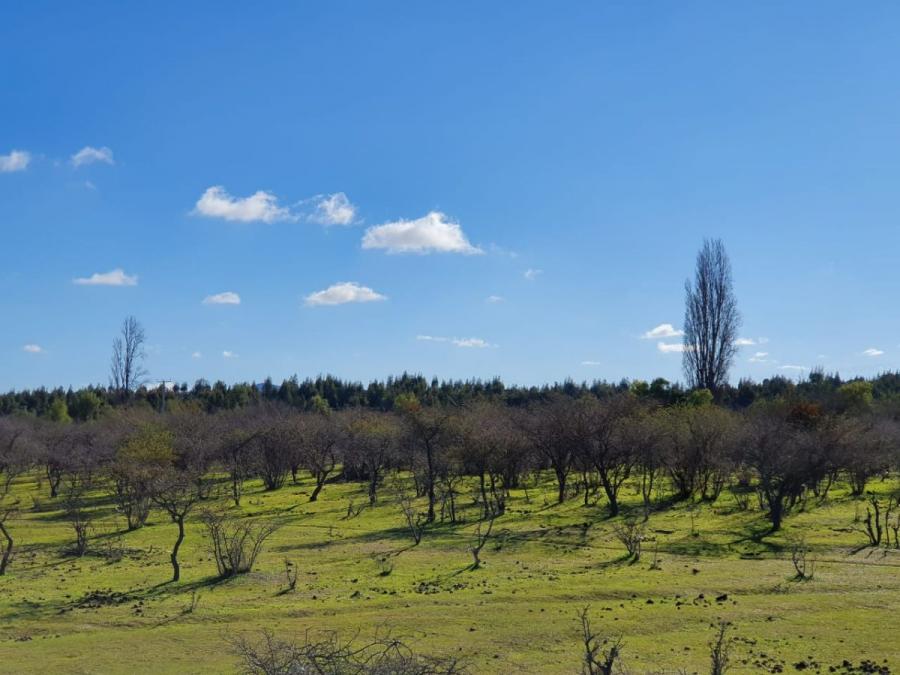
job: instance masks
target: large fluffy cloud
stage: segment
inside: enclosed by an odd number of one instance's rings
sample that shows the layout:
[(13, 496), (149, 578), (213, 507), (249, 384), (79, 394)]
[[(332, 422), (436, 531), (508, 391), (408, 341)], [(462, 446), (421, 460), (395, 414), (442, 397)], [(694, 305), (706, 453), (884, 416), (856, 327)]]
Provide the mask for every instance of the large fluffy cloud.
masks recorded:
[(195, 205), (194, 213), (213, 218), (221, 218), (228, 221), (270, 223), (294, 218), (289, 209), (278, 205), (277, 197), (272, 193), (260, 190), (248, 197), (240, 198), (234, 197), (227, 192), (223, 186), (212, 186), (205, 191)]
[(354, 282), (339, 282), (323, 290), (312, 293), (304, 299), (307, 306), (326, 306), (353, 303), (360, 303), (386, 300), (387, 297), (366, 286), (362, 286)]
[(0, 172), (15, 172), (25, 170), (28, 166), (31, 160), (31, 154), (25, 151), (13, 150), (8, 155), (0, 155)]
[(72, 281), (78, 285), (128, 286), (133, 286), (137, 285), (138, 279), (137, 275), (127, 275), (122, 268), (117, 268), (105, 273), (95, 273), (88, 277), (77, 278)]
[(421, 218), (414, 220), (400, 220), (368, 228), (363, 237), (361, 246), (365, 249), (382, 249), (390, 253), (411, 253), (424, 254), (434, 252), (443, 252), (469, 254), (482, 254), (483, 250), (471, 244), (466, 237), (460, 225), (449, 220), (444, 213), (433, 211)]

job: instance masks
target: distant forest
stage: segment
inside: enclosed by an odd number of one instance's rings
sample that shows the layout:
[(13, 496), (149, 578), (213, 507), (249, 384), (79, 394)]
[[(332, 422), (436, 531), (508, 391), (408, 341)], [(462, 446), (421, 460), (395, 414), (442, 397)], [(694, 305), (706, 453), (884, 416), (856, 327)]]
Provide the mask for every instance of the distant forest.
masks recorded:
[[(424, 405), (463, 405), (481, 401), (494, 401), (517, 407), (546, 400), (558, 394), (576, 398), (591, 395), (601, 400), (626, 391), (662, 405), (686, 404), (702, 390), (690, 390), (661, 378), (648, 382), (640, 380), (600, 381), (577, 383), (571, 380), (537, 387), (507, 386), (498, 378), (490, 380), (437, 380), (404, 373), (400, 376), (365, 384), (328, 376), (300, 380), (296, 376), (277, 384), (268, 379), (261, 383), (240, 383), (229, 385), (221, 381), (212, 384), (200, 379), (191, 386), (186, 383), (153, 388), (141, 387), (129, 395), (114, 387), (94, 386), (76, 390), (59, 388), (12, 391), (0, 395), (0, 414), (26, 413), (51, 418), (66, 413), (78, 422), (94, 419), (106, 408), (126, 404), (144, 406), (159, 410), (184, 403), (202, 407), (207, 412), (236, 409), (265, 402), (280, 402), (299, 410), (313, 410), (324, 401), (333, 410), (356, 407), (387, 411), (392, 410), (396, 399), (403, 394), (412, 394)], [(796, 381), (779, 375), (759, 382), (743, 379), (735, 386), (726, 384), (719, 387), (715, 399), (720, 405), (736, 410), (747, 408), (759, 400), (787, 400), (815, 403), (828, 410), (840, 410), (846, 397), (848, 384), (861, 382), (874, 401), (900, 404), (900, 372), (886, 372), (870, 379), (856, 378), (844, 381), (838, 374), (829, 374), (814, 369), (804, 380)]]

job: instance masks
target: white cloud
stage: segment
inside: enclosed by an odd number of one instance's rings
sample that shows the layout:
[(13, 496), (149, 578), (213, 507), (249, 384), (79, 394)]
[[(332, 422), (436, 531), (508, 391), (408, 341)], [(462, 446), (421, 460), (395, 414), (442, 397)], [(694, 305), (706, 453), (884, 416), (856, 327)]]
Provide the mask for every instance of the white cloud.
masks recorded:
[(862, 356), (863, 355), (870, 357), (875, 357), (883, 355), (885, 351), (875, 348), (868, 348), (862, 352)]
[(117, 268), (109, 272), (103, 273), (93, 273), (90, 277), (73, 279), (73, 283), (79, 285), (129, 286), (133, 286), (137, 285), (138, 279), (137, 275), (127, 275), (122, 268)]
[(796, 365), (784, 365), (779, 367), (780, 370), (795, 371), (799, 372), (809, 370), (807, 367)]
[(329, 195), (312, 198), (315, 203), (314, 212), (309, 218), (311, 221), (328, 226), (333, 225), (339, 225), (343, 226), (353, 224), (356, 219), (357, 207), (350, 202), (345, 193), (340, 192)]
[(222, 352), (222, 354), (223, 358), (228, 359), (234, 359), (239, 358), (237, 354), (231, 351), (227, 350), (226, 350)]
[(490, 243), (488, 246), (489, 251), (493, 254), (500, 256), (508, 257), (512, 259), (518, 258), (519, 254), (515, 251), (502, 247), (494, 243)]
[(113, 154), (110, 148), (106, 147), (96, 148), (90, 146), (86, 146), (71, 156), (71, 162), (76, 168), (98, 162), (102, 162), (110, 165), (114, 164)]
[(452, 343), (457, 346), (464, 348), (482, 348), (497, 347), (495, 346), (480, 338), (453, 338)]
[(685, 333), (681, 330), (675, 329), (673, 325), (669, 323), (663, 323), (650, 330), (649, 330), (642, 335), (642, 339), (656, 339), (680, 337)]
[(191, 355), (193, 359), (198, 359), (202, 358), (202, 353), (198, 351), (194, 351)]
[(241, 301), (240, 297), (237, 293), (229, 291), (224, 292), (208, 296), (203, 300), (203, 304), (208, 304), (239, 305)]
[(439, 336), (421, 335), (417, 335), (416, 339), (420, 341), (441, 342), (451, 343), (458, 347), (465, 348), (495, 348), (499, 345), (492, 344), (480, 338), (454, 338)]
[(535, 269), (529, 268), (523, 274), (524, 278), (530, 281), (536, 280), (538, 276), (543, 275), (543, 270), (539, 269)]
[(350, 303), (360, 303), (386, 300), (387, 297), (366, 286), (362, 286), (354, 282), (339, 282), (324, 290), (312, 293), (304, 299), (307, 306), (326, 306)]
[(483, 250), (470, 244), (459, 224), (449, 221), (446, 215), (440, 212), (433, 211), (421, 218), (414, 220), (401, 220), (371, 227), (365, 231), (362, 241), (362, 249), (383, 249), (390, 253), (411, 253), (424, 254), (434, 252), (443, 252), (469, 254), (482, 254)]
[(486, 302), (493, 304), (504, 302), (506, 300), (502, 296), (496, 295), (491, 295), (486, 298)]
[(0, 172), (14, 172), (26, 170), (31, 160), (30, 152), (17, 150), (13, 150), (7, 155), (0, 155)]
[(749, 360), (750, 362), (755, 363), (775, 363), (768, 358), (769, 354), (768, 352), (757, 351)]
[(740, 347), (744, 346), (748, 346), (763, 345), (769, 342), (768, 338), (762, 337), (756, 338), (739, 338), (735, 339), (733, 344)]
[(23, 351), (28, 353), (35, 354), (42, 353), (43, 349), (39, 345), (35, 344), (27, 344), (23, 346)]
[(602, 365), (602, 361), (590, 360), (585, 360), (581, 362), (581, 365), (586, 366), (597, 366)]
[(675, 343), (657, 342), (657, 348), (660, 352), (667, 353), (677, 353), (684, 352), (686, 347), (681, 343)]
[(233, 197), (221, 186), (213, 186), (208, 188), (197, 202), (193, 213), (209, 217), (220, 218), (229, 221), (270, 223), (278, 221), (297, 219), (289, 209), (278, 205), (276, 196), (272, 193), (260, 190), (248, 197), (240, 198)]

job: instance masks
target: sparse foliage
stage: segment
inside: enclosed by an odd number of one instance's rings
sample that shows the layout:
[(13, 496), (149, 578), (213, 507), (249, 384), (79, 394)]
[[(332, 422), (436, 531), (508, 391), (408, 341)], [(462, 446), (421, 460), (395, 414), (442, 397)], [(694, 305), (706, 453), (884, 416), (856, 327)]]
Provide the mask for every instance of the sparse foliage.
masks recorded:
[(201, 517), (210, 539), (211, 551), (214, 557), (220, 577), (225, 578), (244, 573), (250, 572), (266, 540), (278, 529), (278, 524), (271, 522), (255, 522), (250, 519), (239, 519), (211, 510), (205, 510)]

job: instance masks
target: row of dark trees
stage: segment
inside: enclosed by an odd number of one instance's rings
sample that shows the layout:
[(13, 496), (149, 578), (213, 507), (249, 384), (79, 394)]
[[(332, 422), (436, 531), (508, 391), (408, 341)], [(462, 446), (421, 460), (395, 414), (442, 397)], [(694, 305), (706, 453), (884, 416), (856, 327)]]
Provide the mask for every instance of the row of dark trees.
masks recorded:
[(36, 468), (43, 472), (49, 499), (102, 485), (109, 489), (131, 530), (145, 522), (158, 474), (174, 472), (197, 483), (200, 498), (207, 495), (213, 474), (226, 474), (229, 497), (239, 505), (246, 480), (257, 478), (271, 491), (307, 472), (314, 480), (310, 501), (315, 501), (329, 480), (365, 481), (370, 501), (374, 503), (386, 476), (393, 471), (410, 471), (417, 493), (428, 500), (427, 521), (433, 521), (441, 504), (452, 513), (463, 478), (474, 477), (483, 510), (503, 513), (506, 495), (536, 472), (549, 471), (554, 475), (559, 503), (577, 493), (589, 504), (602, 499), (612, 516), (619, 513), (622, 489), (630, 479), (639, 488), (646, 514), (657, 501), (688, 499), (717, 500), (723, 492), (756, 494), (777, 529), (785, 512), (811, 495), (823, 500), (834, 483), (844, 476), (856, 494), (863, 494), (869, 481), (896, 466), (900, 432), (900, 408), (874, 404), (867, 387), (846, 385), (840, 412), (830, 411), (815, 403), (788, 400), (762, 401), (739, 413), (712, 403), (710, 394), (696, 391), (687, 403), (664, 406), (630, 391), (602, 398), (555, 395), (520, 407), (485, 401), (462, 405), (423, 405), (414, 395), (399, 396), (391, 413), (356, 407), (334, 411), (319, 397), (310, 411), (299, 411), (278, 403), (265, 403), (209, 414), (194, 405), (161, 415), (140, 407), (113, 409), (93, 421), (68, 423), (20, 415), (0, 417), (0, 478)]
[[(424, 405), (462, 405), (489, 401), (522, 407), (559, 395), (575, 399), (590, 396), (602, 399), (630, 391), (650, 402), (666, 405), (688, 402), (692, 392), (661, 378), (650, 381), (634, 381), (579, 383), (571, 381), (537, 387), (509, 386), (498, 380), (441, 381), (403, 373), (400, 377), (364, 384), (327, 376), (301, 380), (293, 376), (277, 385), (268, 379), (261, 383), (240, 383), (229, 385), (221, 381), (211, 384), (201, 379), (191, 386), (186, 383), (168, 387), (165, 396), (159, 387), (140, 387), (126, 402), (115, 387), (93, 386), (80, 389), (41, 389), (13, 391), (0, 395), (0, 415), (23, 413), (54, 419), (93, 420), (109, 408), (140, 405), (156, 410), (179, 403), (196, 405), (209, 413), (268, 403), (279, 403), (298, 410), (309, 410), (322, 398), (333, 410), (364, 407), (382, 411), (393, 410), (395, 402), (400, 396), (413, 395)], [(841, 411), (846, 398), (843, 388), (847, 383), (862, 382), (876, 401), (900, 401), (900, 373), (887, 372), (867, 380), (859, 378), (844, 380), (838, 375), (814, 369), (802, 382), (779, 376), (758, 381), (742, 380), (736, 386), (720, 385), (716, 402), (735, 410), (745, 409), (759, 401), (785, 399), (812, 402), (829, 411)]]

